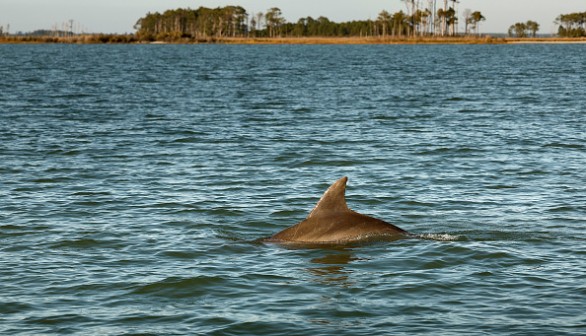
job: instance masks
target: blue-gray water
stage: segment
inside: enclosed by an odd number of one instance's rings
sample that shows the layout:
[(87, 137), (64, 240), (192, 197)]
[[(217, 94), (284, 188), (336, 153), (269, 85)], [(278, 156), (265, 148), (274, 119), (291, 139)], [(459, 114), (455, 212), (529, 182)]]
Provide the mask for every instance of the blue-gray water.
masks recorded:
[[(585, 335), (586, 326), (586, 45), (424, 46), (177, 46), (0, 45), (0, 333), (8, 335), (448, 335)], [(303, 220), (331, 182), (345, 175), (349, 177), (347, 200), (353, 209), (385, 220), (425, 238), (357, 246), (294, 248), (253, 242)]]

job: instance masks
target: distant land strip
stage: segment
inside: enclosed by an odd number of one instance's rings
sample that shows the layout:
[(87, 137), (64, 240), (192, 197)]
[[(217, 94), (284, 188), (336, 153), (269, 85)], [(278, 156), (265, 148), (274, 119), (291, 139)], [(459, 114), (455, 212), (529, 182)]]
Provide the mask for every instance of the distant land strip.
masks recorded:
[(0, 36), (0, 43), (7, 44), (44, 44), (48, 43), (63, 44), (245, 44), (249, 45), (260, 44), (350, 44), (356, 45), (361, 44), (533, 44), (543, 44), (586, 43), (586, 37), (569, 38), (565, 37), (527, 37), (523, 38), (509, 37), (493, 37), (489, 35), (475, 36), (420, 37), (422, 36), (411, 37), (380, 37), (376, 36), (370, 37), (226, 37), (218, 38), (212, 37), (196, 39), (191, 38), (177, 39), (166, 41), (145, 41), (137, 39), (134, 34), (88, 34), (62, 37), (40, 36)]
[(265, 12), (249, 13), (241, 6), (229, 6), (213, 8), (199, 7), (198, 9), (182, 8), (167, 10), (162, 13), (150, 12), (138, 19), (134, 26), (135, 34), (91, 34), (75, 32), (72, 19), (62, 30), (37, 30), (30, 33), (10, 34), (0, 25), (0, 43), (56, 43), (79, 44), (292, 44), (478, 44), (543, 43), (586, 43), (586, 12), (564, 14), (557, 16), (558, 31), (555, 36), (539, 35), (540, 25), (534, 21), (518, 22), (510, 26), (507, 35), (480, 34), (480, 24), (487, 19), (480, 11), (465, 10), (463, 14), (464, 31), (460, 33), (458, 25), (458, 12), (445, 1), (444, 8), (421, 7), (422, 3), (411, 1), (411, 7), (407, 12), (399, 11), (391, 14), (385, 10), (381, 11), (375, 20), (357, 20), (345, 22), (335, 22), (321, 16), (316, 19), (309, 17), (301, 18), (294, 22), (287, 22), (279, 8), (275, 7), (269, 9)]

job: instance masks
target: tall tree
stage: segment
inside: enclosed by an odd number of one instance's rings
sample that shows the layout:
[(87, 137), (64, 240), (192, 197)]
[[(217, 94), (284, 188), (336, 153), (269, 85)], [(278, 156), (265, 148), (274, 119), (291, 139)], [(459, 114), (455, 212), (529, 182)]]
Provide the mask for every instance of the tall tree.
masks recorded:
[(257, 30), (262, 30), (262, 22), (264, 18), (264, 13), (260, 12), (259, 11), (256, 15), (256, 18)]
[(249, 23), (249, 35), (255, 37), (256, 37), (257, 33), (257, 27), (256, 16), (254, 15), (252, 16), (251, 17)]
[(559, 25), (558, 34), (563, 37), (575, 37), (586, 36), (586, 12), (581, 13), (577, 13), (563, 14), (557, 17), (555, 23)]
[(385, 10), (384, 10), (379, 13), (377, 20), (378, 25), (380, 25), (381, 29), (382, 36), (385, 37), (388, 33), (391, 23), (392, 15), (391, 17), (390, 13)]
[(457, 26), (458, 21), (458, 17), (457, 4), (460, 1), (456, 0), (449, 0), (452, 1), (452, 5), (451, 8), (453, 13), (453, 17), (451, 19), (451, 31), (452, 35), (456, 35), (458, 32), (458, 28), (457, 30), (458, 24)]
[(528, 29), (529, 33), (530, 31), (531, 37), (536, 37), (537, 33), (538, 30), (539, 32), (540, 24), (534, 21), (530, 20), (526, 22), (527, 31)]
[(423, 10), (419, 9), (418, 9), (415, 15), (415, 21), (417, 25), (417, 29), (420, 35), (430, 34), (431, 32), (431, 22), (432, 12), (427, 8)]
[(429, 11), (429, 17), (430, 33), (434, 35), (436, 23), (436, 15), (437, 11), (436, 10), (437, 4), (436, 0), (428, 0), (428, 6), (427, 10)]
[(408, 22), (408, 16), (402, 11), (400, 11), (393, 14), (391, 19), (392, 23), (392, 27), (393, 35), (396, 36), (400, 36), (405, 35), (409, 33)]
[(416, 28), (415, 18), (416, 8), (418, 4), (415, 0), (400, 0), (406, 3), (405, 4), (407, 9), (407, 14), (409, 17), (410, 24), (409, 25), (409, 34), (416, 35), (416, 31), (415, 26)]
[(441, 22), (441, 35), (444, 36), (447, 34), (448, 22), (447, 18), (448, 6), (448, 0), (444, 0), (444, 8), (439, 10), (438, 13), (439, 18), (440, 16)]
[(512, 25), (510, 26), (508, 32), (509, 36), (515, 36), (521, 38), (526, 37), (527, 26), (525, 23), (519, 22)]
[(469, 31), (469, 24), (470, 26), (472, 21), (471, 18), (472, 11), (469, 9), (465, 9), (463, 13), (463, 15), (465, 26), (464, 34), (467, 35), (468, 35)]
[(282, 17), (282, 13), (280, 9), (276, 7), (272, 7), (274, 8), (269, 9), (265, 15), (266, 23), (269, 30), (269, 36), (274, 37), (280, 34), (280, 27), (285, 23), (285, 19)]
[(438, 12), (438, 17), (440, 17), (442, 21), (442, 28), (441, 35), (444, 36), (451, 34), (455, 34), (455, 25), (457, 21), (456, 13), (454, 9), (451, 7), (446, 11), (442, 10), (444, 9), (439, 9)]
[(474, 12), (472, 12), (469, 19), (471, 24), (472, 28), (473, 29), (480, 35), (479, 23), (482, 21), (485, 21), (486, 19), (479, 10)]

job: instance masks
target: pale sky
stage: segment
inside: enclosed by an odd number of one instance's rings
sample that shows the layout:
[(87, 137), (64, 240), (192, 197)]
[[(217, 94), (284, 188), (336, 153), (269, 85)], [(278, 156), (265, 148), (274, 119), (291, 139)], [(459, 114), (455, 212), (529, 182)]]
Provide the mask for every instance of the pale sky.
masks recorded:
[[(239, 5), (246, 9), (248, 13), (264, 12), (271, 7), (277, 7), (281, 9), (285, 18), (292, 23), (302, 17), (311, 16), (315, 18), (323, 16), (337, 22), (354, 20), (375, 19), (382, 10), (393, 12), (406, 9), (405, 3), (400, 0), (217, 0), (78, 0), (0, 0), (0, 27), (10, 25), (10, 32), (27, 32), (39, 29), (50, 29), (57, 24), (60, 28), (63, 22), (74, 20), (76, 29), (88, 32), (121, 33), (134, 32), (133, 26), (137, 20), (148, 12), (162, 12), (168, 9), (208, 7), (222, 7), (228, 5)], [(537, 21), (541, 26), (540, 33), (553, 33), (558, 31), (553, 22), (559, 14), (586, 12), (586, 0), (460, 0), (459, 9), (460, 15), (465, 9), (480, 10), (487, 19), (480, 27), (482, 33), (505, 33), (512, 24), (529, 20)], [(438, 5), (443, 4), (443, 0), (437, 0)]]

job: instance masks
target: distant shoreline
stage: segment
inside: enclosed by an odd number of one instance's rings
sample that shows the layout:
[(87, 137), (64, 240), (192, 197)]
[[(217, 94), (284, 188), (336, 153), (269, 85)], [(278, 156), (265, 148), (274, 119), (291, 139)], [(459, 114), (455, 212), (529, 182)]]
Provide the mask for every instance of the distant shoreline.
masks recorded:
[(586, 38), (536, 37), (521, 38), (481, 36), (435, 37), (275, 37), (271, 38), (263, 37), (206, 38), (202, 39), (179, 39), (164, 41), (143, 41), (138, 39), (133, 35), (118, 35), (96, 34), (94, 35), (82, 35), (67, 37), (33, 36), (9, 36), (0, 37), (0, 44), (130, 44), (213, 44), (274, 45), (283, 44), (298, 45), (321, 44), (343, 45), (378, 44), (402, 44), (406, 45), (413, 44), (586, 44)]
[(556, 37), (520, 38), (500, 37), (484, 36), (480, 37), (474, 36), (468, 36), (464, 37), (389, 37), (385, 38), (379, 37), (370, 37), (366, 38), (356, 37), (302, 37), (298, 38), (294, 37), (276, 38), (226, 38), (222, 39), (217, 43), (232, 44), (586, 44), (586, 38), (564, 38)]
[(510, 44), (586, 44), (586, 38), (562, 38), (554, 37), (552, 38), (507, 38), (507, 43)]

